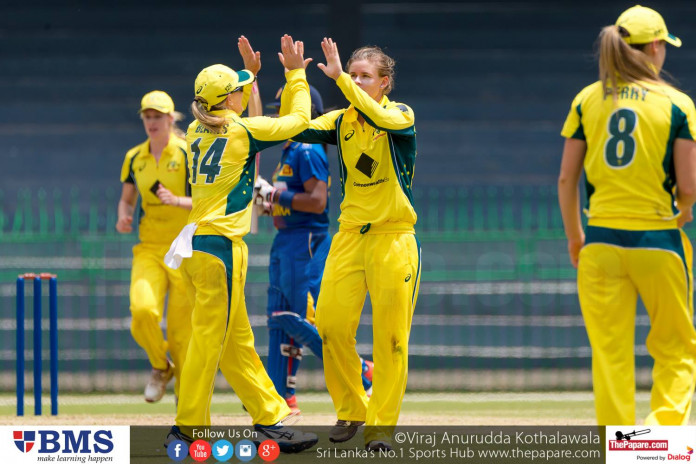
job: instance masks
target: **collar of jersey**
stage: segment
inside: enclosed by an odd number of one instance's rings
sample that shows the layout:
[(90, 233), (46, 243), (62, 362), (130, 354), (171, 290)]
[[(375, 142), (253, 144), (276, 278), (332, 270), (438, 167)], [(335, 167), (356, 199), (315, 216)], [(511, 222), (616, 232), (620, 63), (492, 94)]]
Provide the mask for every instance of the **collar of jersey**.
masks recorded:
[[(175, 147), (175, 146), (173, 142), (175, 135), (171, 133), (168, 143), (163, 150), (161, 157), (166, 155), (169, 156), (171, 155), (171, 149), (172, 151)], [(153, 156), (151, 151), (150, 148), (150, 140), (149, 138), (145, 141), (144, 146), (145, 150), (146, 148), (146, 152), (149, 156)]]
[[(357, 110), (352, 103), (346, 111), (345, 110), (343, 121), (350, 123), (357, 121), (359, 114)], [(384, 107), (390, 102), (386, 95), (382, 97), (379, 103), (380, 106)]]
[(239, 118), (239, 116), (235, 111), (228, 109), (222, 109), (220, 110), (216, 110), (210, 111), (210, 115), (211, 114), (218, 116), (228, 117), (232, 116), (238, 118)]

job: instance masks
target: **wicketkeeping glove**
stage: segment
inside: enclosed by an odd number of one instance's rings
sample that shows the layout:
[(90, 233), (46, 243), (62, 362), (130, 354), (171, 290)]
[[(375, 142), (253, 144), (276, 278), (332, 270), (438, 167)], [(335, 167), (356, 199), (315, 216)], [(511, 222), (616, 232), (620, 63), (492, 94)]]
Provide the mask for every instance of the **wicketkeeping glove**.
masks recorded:
[(258, 175), (254, 188), (253, 202), (259, 216), (271, 215), (273, 207), (273, 196), (277, 190), (262, 177)]

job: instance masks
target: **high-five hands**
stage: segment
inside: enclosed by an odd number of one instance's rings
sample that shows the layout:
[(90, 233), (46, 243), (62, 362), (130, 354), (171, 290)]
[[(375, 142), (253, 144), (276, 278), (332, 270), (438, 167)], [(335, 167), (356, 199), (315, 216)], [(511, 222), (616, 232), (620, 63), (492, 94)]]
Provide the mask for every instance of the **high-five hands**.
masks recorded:
[(261, 60), (259, 51), (254, 51), (249, 41), (246, 37), (242, 35), (238, 40), (238, 48), (244, 62), (244, 69), (252, 72), (256, 76), (261, 68)]
[(288, 71), (296, 69), (305, 68), (312, 60), (312, 58), (304, 59), (304, 45), (302, 41), (293, 41), (292, 37), (286, 34), (281, 39), (281, 52), (278, 53), (279, 59), (281, 63)]
[(337, 44), (330, 38), (324, 38), (322, 41), (321, 46), (326, 59), (326, 64), (319, 63), (317, 66), (329, 77), (335, 80), (341, 75), (343, 71), (338, 51)]

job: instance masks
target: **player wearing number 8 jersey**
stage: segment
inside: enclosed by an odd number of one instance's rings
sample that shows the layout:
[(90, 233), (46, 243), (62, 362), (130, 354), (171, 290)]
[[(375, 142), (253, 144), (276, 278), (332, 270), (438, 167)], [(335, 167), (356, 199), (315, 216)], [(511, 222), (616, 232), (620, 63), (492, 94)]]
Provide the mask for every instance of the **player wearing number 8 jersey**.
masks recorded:
[[(566, 139), (559, 181), (559, 198), (571, 261), (578, 269), (578, 288), (580, 303), (593, 353), (592, 365), (597, 419), (599, 424), (635, 424), (634, 326), (637, 297), (641, 296), (650, 317), (651, 327), (646, 343), (654, 362), (651, 408), (645, 424), (682, 425), (688, 422), (694, 388), (696, 361), (696, 335), (693, 324), (692, 253), (691, 244), (679, 227), (692, 219), (692, 209), (696, 195), (696, 111), (690, 98), (664, 81), (660, 76), (666, 53), (666, 43), (679, 47), (682, 42), (668, 32), (662, 17), (655, 11), (639, 5), (622, 12), (615, 25), (604, 27), (599, 38), (599, 81), (583, 89), (574, 100), (562, 131)], [(584, 166), (586, 180), (588, 225), (584, 233), (581, 226), (577, 185)]]

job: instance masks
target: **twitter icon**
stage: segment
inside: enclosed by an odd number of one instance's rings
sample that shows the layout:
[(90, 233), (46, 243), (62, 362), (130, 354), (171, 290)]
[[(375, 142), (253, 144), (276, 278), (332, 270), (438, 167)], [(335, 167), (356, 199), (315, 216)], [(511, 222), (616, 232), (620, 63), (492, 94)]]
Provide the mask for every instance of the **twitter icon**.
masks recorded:
[(223, 439), (216, 442), (212, 445), (212, 456), (219, 462), (226, 462), (233, 457), (234, 453), (234, 446), (228, 441)]

